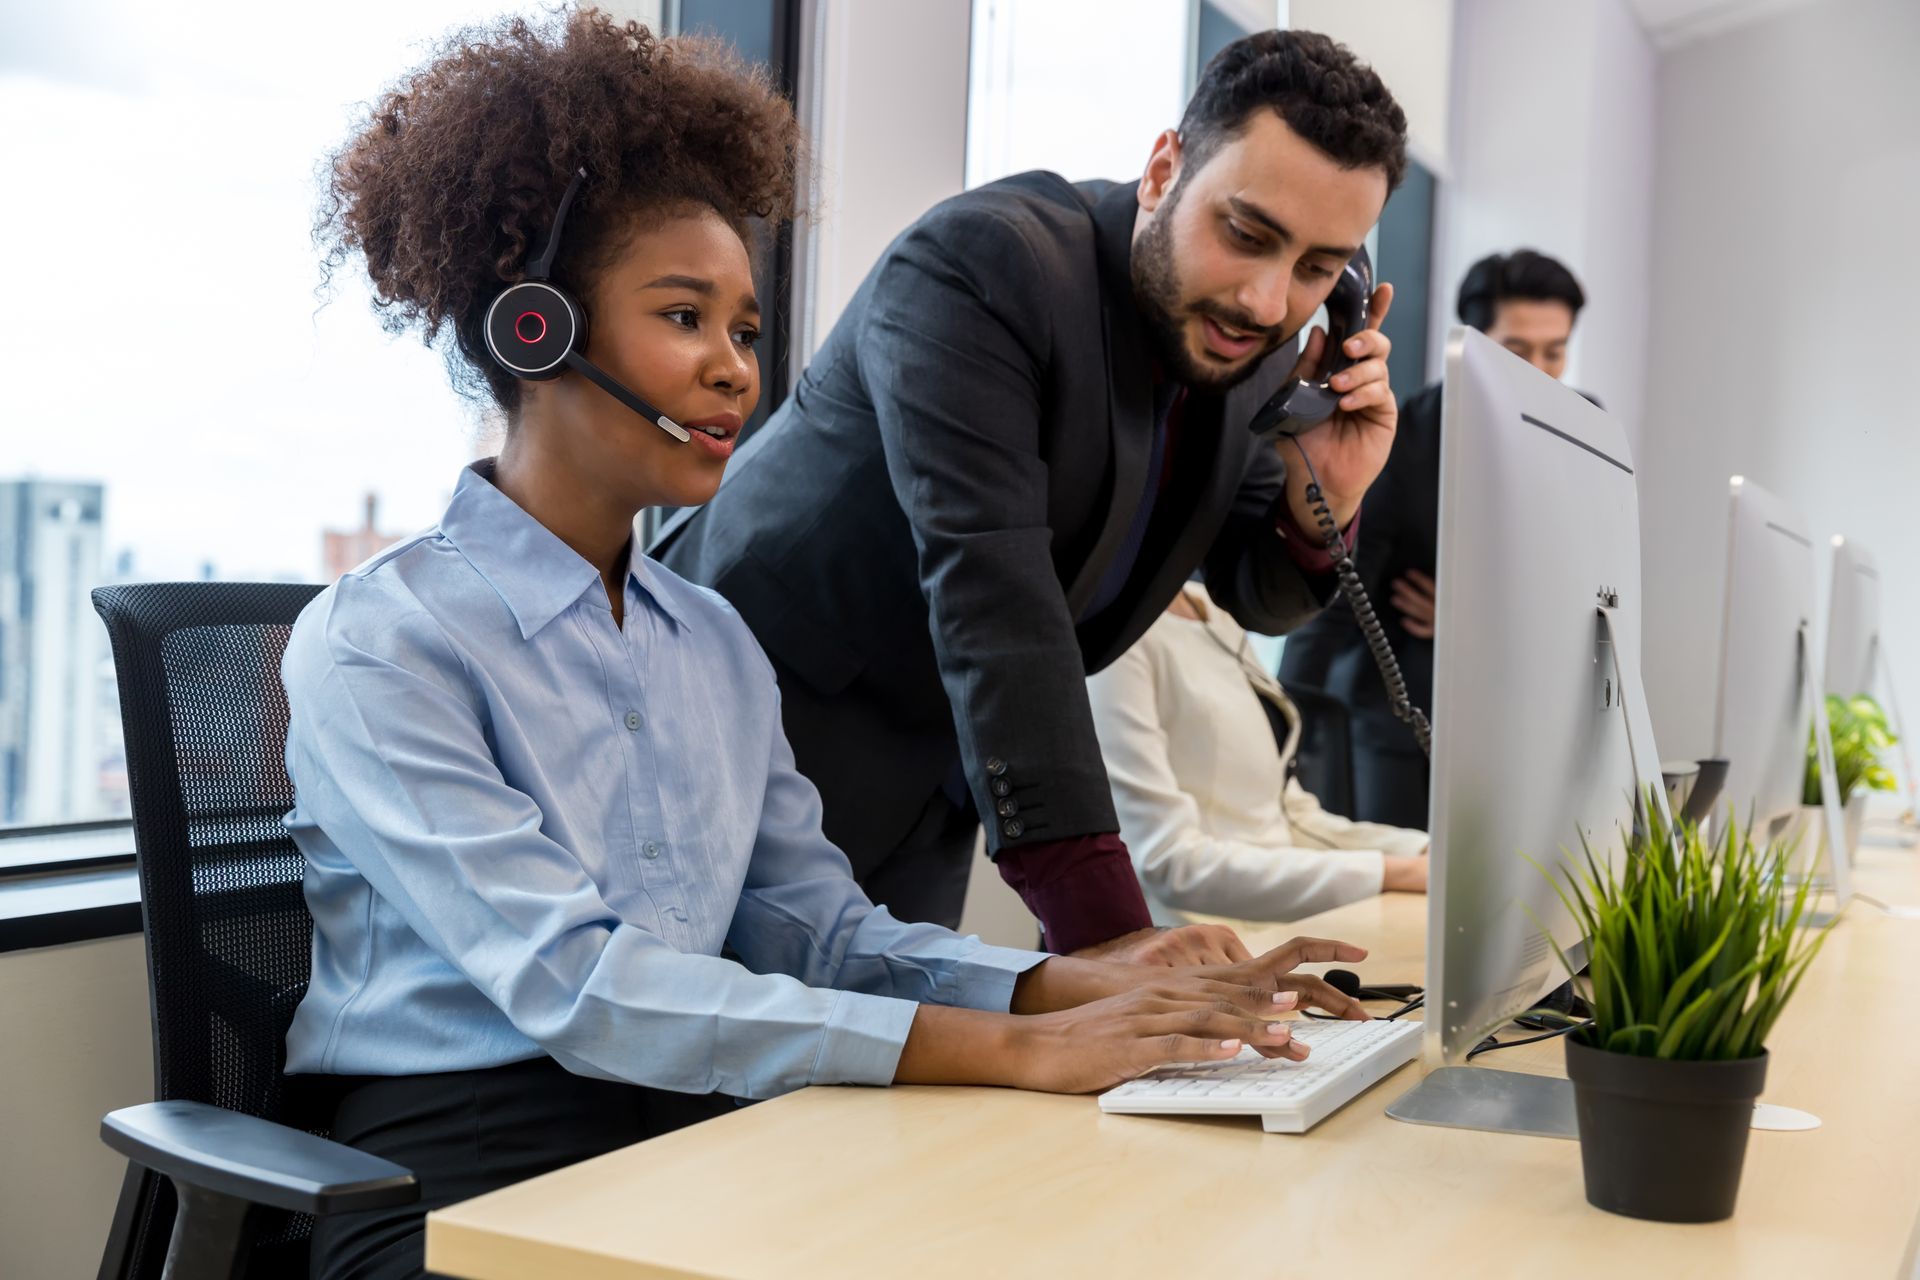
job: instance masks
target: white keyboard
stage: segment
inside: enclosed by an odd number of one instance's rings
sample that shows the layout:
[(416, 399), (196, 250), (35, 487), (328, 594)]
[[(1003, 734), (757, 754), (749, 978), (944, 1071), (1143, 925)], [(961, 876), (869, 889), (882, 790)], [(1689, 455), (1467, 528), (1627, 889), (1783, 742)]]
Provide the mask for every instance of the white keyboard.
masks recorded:
[(1126, 1114), (1258, 1114), (1267, 1132), (1302, 1133), (1419, 1053), (1421, 1023), (1379, 1020), (1365, 1022), (1301, 1020), (1290, 1023), (1293, 1039), (1310, 1047), (1311, 1054), (1304, 1062), (1265, 1058), (1245, 1046), (1236, 1058), (1225, 1061), (1170, 1065), (1110, 1090), (1098, 1098), (1103, 1112)]

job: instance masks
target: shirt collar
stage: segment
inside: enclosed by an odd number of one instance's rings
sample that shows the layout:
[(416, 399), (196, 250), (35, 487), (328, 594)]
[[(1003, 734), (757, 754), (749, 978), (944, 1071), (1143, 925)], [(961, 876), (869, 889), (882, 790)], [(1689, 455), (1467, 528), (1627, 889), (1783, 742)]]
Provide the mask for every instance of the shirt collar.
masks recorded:
[[(470, 464), (463, 472), (440, 524), (441, 531), (496, 591), (514, 615), (523, 637), (529, 640), (590, 590), (601, 607), (607, 607), (598, 569), (491, 483), (495, 459), (485, 458)], [(644, 556), (630, 552), (627, 578), (649, 601), (679, 627), (686, 628), (684, 613), (644, 568)]]

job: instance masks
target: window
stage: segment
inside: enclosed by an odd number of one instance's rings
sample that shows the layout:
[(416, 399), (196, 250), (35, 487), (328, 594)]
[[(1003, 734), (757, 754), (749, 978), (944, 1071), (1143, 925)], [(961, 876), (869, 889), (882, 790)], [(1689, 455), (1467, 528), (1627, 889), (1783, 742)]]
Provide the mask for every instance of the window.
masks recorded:
[[(0, 455), (0, 828), (45, 828), (125, 816), (128, 797), (111, 660), (87, 593), (102, 582), (186, 579), (326, 581), (400, 535), (436, 521), (465, 462), (495, 447), (502, 424), (452, 393), (439, 354), (380, 329), (364, 281), (349, 264), (323, 295), (311, 234), (323, 157), (339, 144), (366, 103), (461, 23), (499, 17), (515, 0), (339, 0), (324, 11), (221, 0), (180, 7), (105, 0), (84, 6), (20, 6), (0, 24), (0, 118), (50, 126), (0, 131), (0, 170), (12, 176), (12, 198), (0, 204), (0, 238), (17, 248), (9, 266), (16, 305), (0, 311), (0, 348), (32, 353), (32, 369), (10, 388), (6, 448)], [(782, 0), (679, 0), (668, 17), (734, 38), (751, 57), (784, 50), (792, 5)], [(661, 0), (617, 0), (602, 7), (662, 26)], [(94, 857), (101, 839), (90, 833), (65, 845)], [(781, 357), (777, 342), (762, 354), (770, 369)]]
[(1191, 14), (1185, 0), (974, 0), (967, 134), (966, 185), (970, 188), (1019, 172), (1048, 168), (1072, 180), (1138, 178), (1158, 133), (1177, 124), (1187, 96)]

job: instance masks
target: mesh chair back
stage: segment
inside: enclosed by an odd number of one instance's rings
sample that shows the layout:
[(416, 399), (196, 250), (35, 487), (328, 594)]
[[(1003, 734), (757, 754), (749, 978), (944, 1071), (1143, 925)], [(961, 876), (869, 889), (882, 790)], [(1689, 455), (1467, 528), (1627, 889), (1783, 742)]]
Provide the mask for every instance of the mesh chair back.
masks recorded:
[[(98, 588), (92, 598), (110, 634), (123, 722), (148, 961), (157, 1099), (192, 1099), (320, 1132), (308, 1116), (290, 1114), (283, 1079), (285, 1033), (309, 978), (312, 925), (301, 892), (304, 859), (281, 825), (294, 793), (283, 762), (289, 710), (278, 669), (292, 623), (320, 588), (303, 584), (175, 583)], [(158, 1275), (172, 1221), (172, 1191), (164, 1179), (151, 1178), (137, 1213), (130, 1276)], [(275, 1255), (271, 1275), (303, 1253), (311, 1220), (263, 1212), (255, 1241)]]

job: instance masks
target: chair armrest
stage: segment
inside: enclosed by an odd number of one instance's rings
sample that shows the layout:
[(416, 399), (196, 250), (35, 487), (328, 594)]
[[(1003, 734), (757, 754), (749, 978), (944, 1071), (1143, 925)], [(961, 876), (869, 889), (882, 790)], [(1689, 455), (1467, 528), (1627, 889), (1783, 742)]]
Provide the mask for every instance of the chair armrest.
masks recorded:
[(203, 1103), (173, 1100), (121, 1108), (103, 1117), (101, 1140), (136, 1163), (171, 1179), (176, 1183), (267, 1206), (315, 1215), (378, 1208), (414, 1202), (420, 1194), (417, 1181), (408, 1169), (354, 1148), (267, 1120)]

